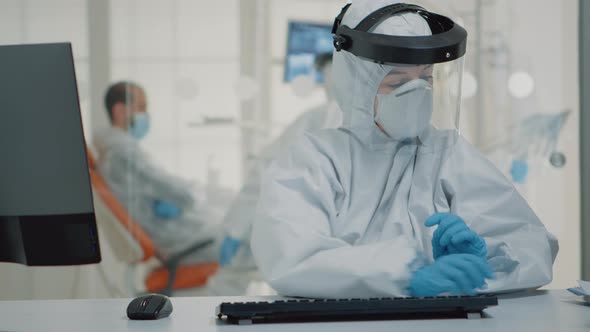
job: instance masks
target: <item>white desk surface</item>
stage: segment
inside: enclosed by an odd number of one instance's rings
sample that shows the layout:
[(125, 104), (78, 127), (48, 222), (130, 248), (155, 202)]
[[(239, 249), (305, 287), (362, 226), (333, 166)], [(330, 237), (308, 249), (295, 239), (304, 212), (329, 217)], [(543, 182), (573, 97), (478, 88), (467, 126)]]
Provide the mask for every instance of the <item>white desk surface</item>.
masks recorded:
[(170, 317), (154, 321), (130, 321), (126, 316), (126, 308), (130, 299), (62, 300), (0, 301), (0, 331), (57, 331), (61, 332), (96, 331), (104, 332), (121, 331), (194, 331), (198, 332), (217, 331), (306, 331), (336, 331), (340, 332), (355, 331), (439, 331), (459, 332), (464, 331), (551, 331), (590, 331), (590, 305), (585, 305), (574, 296), (565, 291), (537, 291), (500, 297), (499, 306), (490, 308), (485, 311), (487, 318), (471, 320), (460, 319), (353, 322), (317, 323), (264, 324), (244, 326), (229, 325), (218, 321), (214, 315), (217, 304), (224, 301), (264, 300), (264, 298), (214, 297), (172, 298), (174, 310)]

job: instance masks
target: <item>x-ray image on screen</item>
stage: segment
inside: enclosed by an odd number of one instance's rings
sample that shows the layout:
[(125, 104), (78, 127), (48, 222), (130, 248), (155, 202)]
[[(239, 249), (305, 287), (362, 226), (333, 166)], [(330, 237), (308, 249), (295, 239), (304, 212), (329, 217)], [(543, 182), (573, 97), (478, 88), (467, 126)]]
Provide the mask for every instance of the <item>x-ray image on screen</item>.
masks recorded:
[(289, 82), (299, 75), (314, 75), (317, 83), (323, 83), (324, 79), (322, 74), (315, 69), (314, 63), (317, 56), (321, 54), (332, 53), (333, 49), (333, 39), (331, 31), (332, 26), (327, 24), (322, 24), (293, 21), (289, 23), (286, 61), (284, 78), (285, 82)]

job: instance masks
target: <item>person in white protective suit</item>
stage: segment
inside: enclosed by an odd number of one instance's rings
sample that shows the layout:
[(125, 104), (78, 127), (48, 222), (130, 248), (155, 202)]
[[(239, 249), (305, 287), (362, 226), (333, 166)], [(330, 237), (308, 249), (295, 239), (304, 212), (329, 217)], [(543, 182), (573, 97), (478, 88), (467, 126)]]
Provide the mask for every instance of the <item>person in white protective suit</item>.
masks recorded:
[(333, 71), (335, 98), (343, 112), (343, 127), (305, 134), (272, 162), (262, 179), (261, 194), (251, 242), (254, 258), (265, 280), (281, 295), (323, 298), (398, 296), (433, 296), (446, 293), (467, 294), (510, 291), (542, 286), (552, 281), (552, 267), (559, 245), (510, 182), (458, 133), (462, 69), (467, 33), (450, 19), (417, 6), (382, 0), (365, 0), (347, 5), (336, 19), (334, 30), (335, 48)]
[(221, 248), (219, 262), (222, 267), (217, 274), (210, 278), (207, 286), (210, 295), (244, 295), (250, 288), (252, 293), (260, 294), (266, 292), (266, 288), (259, 282), (260, 277), (250, 249), (250, 241), (252, 225), (255, 218), (257, 203), (260, 193), (260, 176), (279, 152), (285, 149), (298, 137), (307, 132), (313, 132), (326, 128), (338, 128), (342, 122), (342, 113), (333, 99), (331, 73), (332, 53), (318, 55), (315, 64), (316, 70), (322, 73), (324, 80), (322, 87), (326, 95), (326, 101), (320, 105), (304, 112), (293, 121), (278, 138), (262, 150), (249, 173), (246, 182), (232, 203), (224, 219), (225, 236)]
[(198, 191), (182, 179), (174, 176), (157, 166), (142, 149), (138, 141), (148, 133), (150, 125), (145, 92), (138, 84), (130, 82), (119, 82), (110, 86), (105, 97), (105, 104), (112, 126), (97, 133), (94, 141), (99, 154), (97, 164), (98, 170), (116, 196), (126, 208), (129, 213), (145, 230), (153, 240), (160, 256), (165, 259), (181, 253), (190, 248), (211, 240), (210, 244), (185, 256), (181, 261), (187, 263), (195, 263), (217, 260), (221, 234), (221, 226), (212, 221), (207, 210), (207, 206), (194, 197), (193, 192)]

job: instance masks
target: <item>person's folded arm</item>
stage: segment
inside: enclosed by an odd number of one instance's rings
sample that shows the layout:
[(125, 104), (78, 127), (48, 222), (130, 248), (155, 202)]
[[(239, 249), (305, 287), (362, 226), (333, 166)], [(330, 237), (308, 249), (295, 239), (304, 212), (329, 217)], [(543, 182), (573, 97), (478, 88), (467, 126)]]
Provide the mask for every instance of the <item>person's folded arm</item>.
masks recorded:
[(388, 296), (405, 295), (411, 273), (410, 265), (418, 259), (415, 248), (406, 237), (377, 243), (355, 246), (332, 234), (330, 219), (336, 217), (338, 206), (338, 197), (345, 195), (339, 185), (337, 176), (331, 161), (308, 144), (299, 142), (300, 145), (270, 165), (263, 178), (260, 200), (252, 237), (252, 250), (262, 274), (270, 285), (282, 295), (327, 298)]
[[(525, 200), (508, 180), (483, 156), (472, 145), (456, 151), (466, 151), (477, 158), (472, 158), (473, 164), (468, 168), (461, 168), (457, 165), (445, 165), (443, 185), (450, 201), (451, 212), (463, 218), (469, 227), (484, 239), (487, 246), (487, 259), (497, 278), (488, 282), (487, 292), (508, 291), (539, 287), (548, 284), (552, 279), (552, 266), (558, 251), (558, 241), (545, 227)], [(460, 174), (452, 172), (453, 168), (465, 170)], [(449, 160), (463, 160), (455, 157)]]

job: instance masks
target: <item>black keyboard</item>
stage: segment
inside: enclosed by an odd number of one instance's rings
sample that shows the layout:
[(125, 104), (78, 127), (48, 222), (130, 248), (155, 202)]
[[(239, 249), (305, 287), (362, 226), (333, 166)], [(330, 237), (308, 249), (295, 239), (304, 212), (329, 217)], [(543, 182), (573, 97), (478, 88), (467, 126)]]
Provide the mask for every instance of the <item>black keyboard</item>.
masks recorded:
[(264, 302), (247, 302), (221, 303), (216, 309), (216, 313), (219, 319), (226, 318), (227, 322), (234, 324), (241, 324), (284, 322), (305, 322), (328, 321), (412, 319), (443, 318), (481, 318), (482, 311), (489, 306), (495, 306), (499, 303), (497, 297), (492, 295), (479, 295), (477, 296), (446, 296), (417, 298), (413, 297), (385, 298), (357, 299), (293, 299)]

